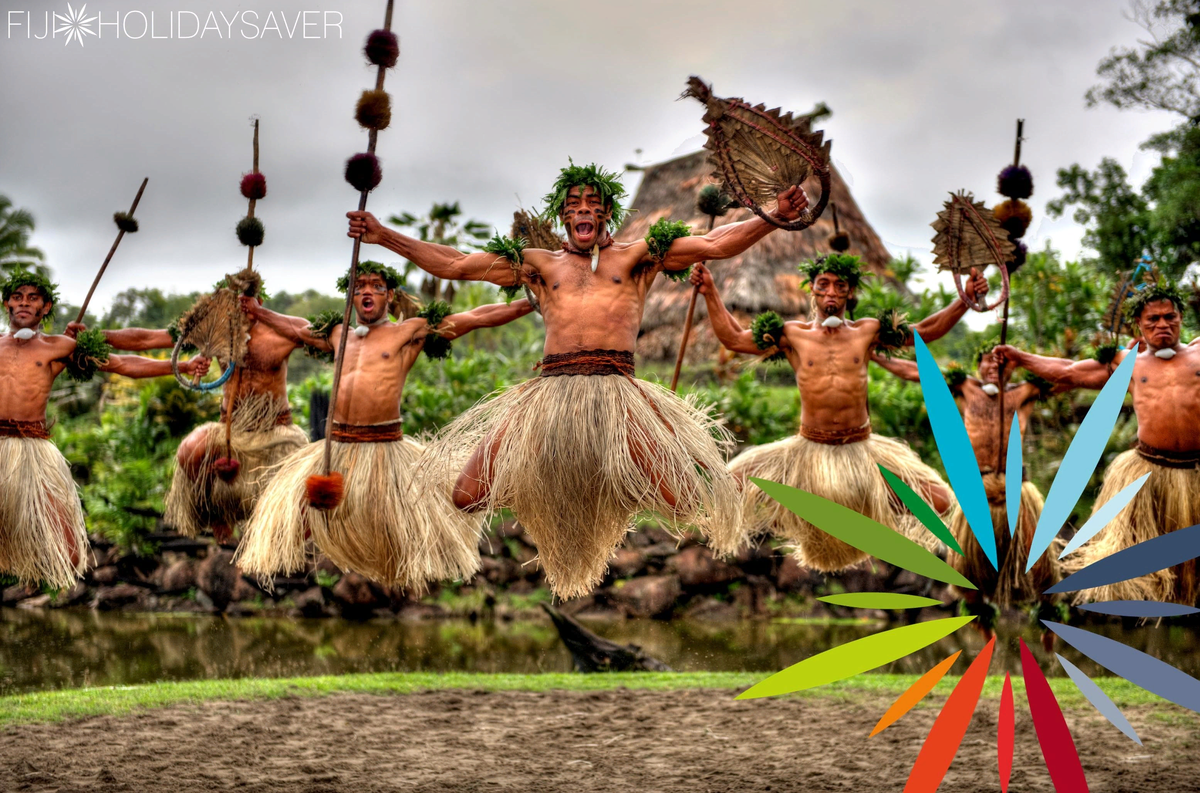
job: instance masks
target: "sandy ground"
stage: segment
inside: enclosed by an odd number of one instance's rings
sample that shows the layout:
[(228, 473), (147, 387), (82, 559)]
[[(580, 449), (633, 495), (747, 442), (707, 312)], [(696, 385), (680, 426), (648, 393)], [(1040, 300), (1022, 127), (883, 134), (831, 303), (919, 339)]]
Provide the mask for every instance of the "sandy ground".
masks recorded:
[[(617, 691), (606, 692), (435, 692), (395, 696), (349, 695), (256, 702), (218, 702), (149, 711), (127, 717), (95, 717), (66, 723), (12, 727), (0, 734), (0, 791), (198, 791), (239, 790), (319, 793), (338, 791), (674, 791), (900, 791), (936, 711), (916, 710), (873, 740), (865, 737), (892, 698), (876, 694), (737, 702), (725, 691)], [(1093, 791), (1196, 791), (1200, 747), (1195, 723), (1163, 707), (1145, 706), (1127, 711), (1146, 744), (1139, 748), (1095, 714), (1082, 709), (1067, 711)], [(996, 701), (982, 704), (941, 791), (996, 791)], [(1018, 712), (1015, 768), (1010, 791), (1053, 791), (1027, 714)]]

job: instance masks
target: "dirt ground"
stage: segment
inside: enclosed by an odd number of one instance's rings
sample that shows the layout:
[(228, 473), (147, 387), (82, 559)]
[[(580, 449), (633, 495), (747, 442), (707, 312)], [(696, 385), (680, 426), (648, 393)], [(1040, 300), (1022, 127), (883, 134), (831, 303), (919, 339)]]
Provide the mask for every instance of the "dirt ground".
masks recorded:
[[(149, 711), (123, 718), (95, 717), (67, 723), (13, 727), (0, 732), (0, 791), (200, 791), (239, 790), (320, 793), (339, 791), (543, 791), (572, 793), (644, 791), (900, 791), (936, 711), (916, 710), (872, 740), (866, 736), (892, 698), (879, 694), (735, 702), (728, 691), (617, 691), (602, 692), (435, 692), (406, 695), (345, 695), (252, 702), (218, 702)], [(1127, 711), (1146, 746), (1138, 747), (1091, 711), (1067, 711), (1092, 791), (1180, 792), (1197, 789), (1196, 761), (1200, 756), (1196, 723), (1148, 705)], [(982, 703), (941, 791), (999, 791), (996, 767), (996, 701)], [(1053, 791), (1027, 713), (1018, 712), (1016, 753), (1011, 791)]]

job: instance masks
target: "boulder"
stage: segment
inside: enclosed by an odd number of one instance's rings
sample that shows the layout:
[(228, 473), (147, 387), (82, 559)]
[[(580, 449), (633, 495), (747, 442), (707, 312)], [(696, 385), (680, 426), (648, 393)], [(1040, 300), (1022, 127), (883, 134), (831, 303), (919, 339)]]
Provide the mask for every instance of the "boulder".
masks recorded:
[(387, 605), (387, 600), (380, 598), (368, 579), (358, 573), (346, 572), (333, 588), (331, 593), (334, 600), (345, 609), (352, 611), (367, 611)]
[(53, 599), (50, 605), (53, 607), (58, 608), (78, 605), (86, 600), (90, 593), (88, 586), (81, 581), (70, 588), (64, 590), (60, 590), (56, 598)]
[(744, 574), (740, 569), (714, 558), (710, 550), (703, 546), (692, 546), (685, 549), (670, 559), (667, 568), (678, 575), (681, 585), (685, 588), (713, 588), (742, 578)]
[(7, 606), (15, 605), (20, 602), (36, 594), (36, 590), (30, 590), (24, 585), (18, 584), (4, 588), (0, 601)]
[(97, 589), (92, 604), (92, 608), (100, 610), (109, 610), (140, 602), (145, 594), (145, 590), (130, 584), (123, 583), (112, 586), (103, 586)]
[(233, 553), (227, 550), (219, 550), (214, 548), (200, 564), (196, 574), (196, 585), (211, 601), (218, 611), (223, 611), (232, 601), (237, 584), (241, 577), (239, 571), (233, 564)]
[(630, 578), (639, 574), (647, 567), (647, 561), (643, 551), (626, 548), (619, 548), (609, 565), (614, 578)]
[(729, 603), (720, 601), (713, 597), (702, 597), (691, 602), (684, 613), (684, 618), (708, 621), (736, 621), (740, 616), (736, 607)]
[(672, 610), (682, 591), (678, 575), (658, 575), (631, 579), (619, 587), (614, 586), (611, 596), (613, 600), (620, 604), (632, 616), (645, 618), (666, 615)]
[(25, 599), (18, 603), (17, 607), (23, 609), (37, 609), (48, 608), (53, 605), (51, 594), (40, 594)]
[(780, 560), (775, 577), (777, 587), (780, 591), (789, 592), (811, 590), (816, 581), (812, 573), (800, 565), (793, 554), (788, 553)]
[(175, 562), (164, 569), (161, 576), (160, 590), (165, 593), (185, 592), (196, 585), (196, 564), (188, 557)]
[(321, 617), (328, 616), (325, 606), (324, 595), (320, 587), (315, 586), (294, 595), (292, 599), (296, 610), (304, 617)]
[(106, 565), (95, 568), (91, 573), (91, 580), (96, 584), (102, 586), (108, 586), (113, 584), (118, 580), (119, 571), (116, 565)]
[(734, 595), (734, 604), (744, 613), (761, 615), (767, 613), (769, 604), (775, 598), (775, 590), (769, 579), (759, 576), (749, 576), (744, 585), (739, 588)]
[(256, 600), (263, 593), (256, 585), (252, 583), (243, 576), (239, 575), (236, 580), (231, 598), (231, 602), (239, 603)]

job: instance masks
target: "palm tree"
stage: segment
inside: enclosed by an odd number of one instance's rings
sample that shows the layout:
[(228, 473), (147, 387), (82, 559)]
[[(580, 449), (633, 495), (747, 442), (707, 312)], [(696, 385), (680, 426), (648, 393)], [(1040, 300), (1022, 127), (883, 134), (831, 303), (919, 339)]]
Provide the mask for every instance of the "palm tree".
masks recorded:
[(28, 210), (14, 209), (11, 199), (0, 194), (0, 271), (10, 274), (18, 270), (34, 270), (48, 276), (49, 271), (44, 263), (44, 254), (40, 249), (29, 246), (29, 237), (35, 226), (34, 218)]
[[(401, 228), (414, 230), (420, 240), (448, 246), (464, 252), (478, 251), (491, 235), (491, 226), (475, 219), (460, 222), (461, 210), (458, 202), (450, 203), (434, 203), (426, 216), (418, 217), (407, 212), (389, 217), (388, 222)], [(441, 300), (452, 301), (455, 290), (454, 283), (444, 286), (441, 279), (426, 275), (421, 283), (420, 292), (429, 300)], [(405, 269), (406, 276), (416, 267), (409, 262)]]

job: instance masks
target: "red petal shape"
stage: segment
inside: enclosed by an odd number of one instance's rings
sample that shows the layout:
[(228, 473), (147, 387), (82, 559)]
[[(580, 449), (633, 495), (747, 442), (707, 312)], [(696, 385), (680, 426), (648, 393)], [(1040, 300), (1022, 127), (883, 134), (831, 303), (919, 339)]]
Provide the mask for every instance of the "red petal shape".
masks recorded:
[(1037, 737), (1055, 790), (1059, 793), (1087, 793), (1088, 788), (1080, 760), (1067, 723), (1047, 681), (1036, 660), (1023, 641), (1019, 639), (1023, 675), (1025, 680), (1027, 697)]
[(1011, 776), (1015, 737), (1015, 718), (1013, 694), (1010, 675), (1006, 672), (998, 719), (998, 763), (1001, 788), (1002, 793), (1007, 793)]
[(964, 737), (982, 690), (994, 648), (995, 640), (993, 636), (974, 660), (947, 700), (923, 744), (904, 789), (905, 793), (934, 793), (940, 785)]

